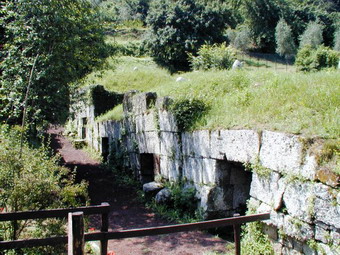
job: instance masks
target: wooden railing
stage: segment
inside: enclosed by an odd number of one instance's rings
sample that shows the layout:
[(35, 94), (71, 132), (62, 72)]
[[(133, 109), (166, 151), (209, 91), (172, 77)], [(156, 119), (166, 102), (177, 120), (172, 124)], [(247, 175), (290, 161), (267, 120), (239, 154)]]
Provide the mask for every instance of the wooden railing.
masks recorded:
[[(107, 255), (107, 240), (149, 236), (199, 230), (233, 225), (234, 229), (235, 255), (241, 255), (240, 244), (240, 228), (241, 224), (250, 222), (266, 220), (270, 218), (270, 214), (268, 213), (243, 216), (237, 216), (228, 218), (184, 224), (146, 228), (117, 231), (108, 232), (108, 217), (109, 205), (105, 203), (99, 206), (85, 207), (70, 209), (62, 209), (34, 212), (23, 212), (0, 214), (0, 221), (9, 220), (30, 219), (39, 218), (62, 217), (68, 217), (68, 237), (54, 237), (42, 239), (19, 240), (11, 241), (6, 241), (0, 242), (0, 250), (22, 248), (41, 246), (63, 244), (68, 243), (68, 255), (84, 255), (84, 245), (86, 241), (96, 241), (100, 240), (101, 244), (101, 255)], [(100, 232), (84, 233), (84, 221), (83, 216), (91, 214), (102, 214), (102, 224)]]

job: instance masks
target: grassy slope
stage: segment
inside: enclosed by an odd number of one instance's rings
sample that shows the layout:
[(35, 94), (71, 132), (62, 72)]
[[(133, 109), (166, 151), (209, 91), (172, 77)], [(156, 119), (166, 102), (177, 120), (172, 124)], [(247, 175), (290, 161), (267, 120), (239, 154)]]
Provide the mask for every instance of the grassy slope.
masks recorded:
[[(195, 97), (203, 100), (211, 105), (210, 113), (194, 128), (206, 128), (210, 129), (225, 128), (244, 128), (267, 129), (295, 133), (303, 133), (307, 135), (317, 135), (325, 137), (340, 137), (340, 88), (339, 84), (340, 73), (335, 71), (327, 71), (308, 74), (288, 72), (277, 72), (263, 69), (235, 71), (224, 71), (192, 72), (171, 76), (166, 70), (158, 68), (149, 58), (142, 58), (122, 57), (116, 69), (104, 72), (101, 78), (91, 75), (88, 80), (103, 85), (109, 90), (122, 92), (134, 89), (142, 91), (155, 91), (161, 96), (170, 96), (174, 98), (186, 98)], [(178, 76), (186, 77), (186, 81), (180, 82), (175, 81)]]
[[(198, 129), (214, 129), (225, 128), (230, 129), (241, 128), (266, 129), (294, 133), (302, 133), (309, 136), (316, 135), (327, 138), (338, 138), (340, 134), (340, 71), (324, 71), (310, 74), (296, 73), (291, 66), (286, 70), (285, 65), (278, 65), (268, 61), (262, 62), (257, 59), (248, 57), (248, 62), (260, 63), (260, 67), (246, 66), (244, 70), (193, 72), (171, 75), (166, 70), (159, 67), (149, 58), (121, 57), (110, 61), (110, 68), (99, 75), (95, 73), (88, 76), (86, 84), (102, 84), (109, 90), (119, 92), (125, 92), (130, 90), (149, 91), (157, 92), (159, 96), (170, 96), (174, 98), (199, 98), (211, 105), (211, 111), (193, 128)], [(122, 110), (120, 106), (99, 119), (117, 119), (121, 117)], [(178, 76), (185, 77), (186, 81), (182, 82), (175, 82)], [(116, 37), (117, 42), (127, 39)]]

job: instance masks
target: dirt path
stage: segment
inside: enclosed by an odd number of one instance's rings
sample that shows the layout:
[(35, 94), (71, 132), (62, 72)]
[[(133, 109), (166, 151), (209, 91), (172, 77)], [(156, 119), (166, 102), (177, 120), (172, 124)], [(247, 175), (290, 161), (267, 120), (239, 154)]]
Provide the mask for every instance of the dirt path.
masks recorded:
[[(169, 223), (158, 217), (153, 213), (145, 208), (136, 198), (135, 194), (127, 189), (114, 187), (112, 183), (114, 177), (100, 169), (100, 164), (88, 156), (84, 151), (75, 149), (70, 142), (62, 134), (62, 128), (52, 128), (48, 131), (51, 135), (51, 145), (61, 156), (64, 164), (68, 167), (72, 169), (76, 168), (78, 180), (83, 179), (89, 182), (89, 193), (92, 205), (97, 205), (103, 202), (108, 202), (111, 206), (109, 221), (110, 222), (109, 229), (114, 230), (130, 229), (135, 228), (168, 225)], [(131, 238), (120, 240), (109, 240), (109, 251), (113, 251), (115, 255), (199, 255), (209, 251), (225, 252), (226, 241), (216, 238), (211, 235), (196, 231), (194, 232), (179, 233), (157, 236), (138, 238)], [(90, 219), (90, 227), (97, 229), (101, 226), (98, 225), (99, 218), (94, 217)]]

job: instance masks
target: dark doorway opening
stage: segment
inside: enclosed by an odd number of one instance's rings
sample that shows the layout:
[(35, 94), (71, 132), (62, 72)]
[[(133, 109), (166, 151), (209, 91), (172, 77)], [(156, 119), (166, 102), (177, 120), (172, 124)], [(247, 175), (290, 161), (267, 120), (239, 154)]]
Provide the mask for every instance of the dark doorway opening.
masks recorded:
[(81, 124), (81, 128), (82, 126), (81, 131), (81, 139), (86, 139), (86, 131), (87, 119), (85, 116), (83, 119), (82, 117)]
[(107, 161), (109, 154), (109, 138), (107, 137), (102, 137), (101, 140), (101, 152), (103, 159), (104, 162), (108, 162)]
[(140, 154), (140, 164), (141, 180), (143, 184), (146, 183), (151, 182), (155, 180), (155, 175), (159, 174), (160, 170), (160, 159), (158, 155), (150, 153), (144, 153)]

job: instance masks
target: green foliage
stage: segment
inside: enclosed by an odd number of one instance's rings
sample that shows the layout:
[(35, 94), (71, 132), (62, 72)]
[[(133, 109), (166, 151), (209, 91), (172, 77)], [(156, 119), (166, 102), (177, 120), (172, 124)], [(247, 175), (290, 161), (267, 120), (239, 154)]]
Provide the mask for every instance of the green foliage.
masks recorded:
[(266, 51), (273, 51), (275, 48), (275, 29), (276, 25), (279, 20), (280, 15), (283, 9), (283, 1), (277, 0), (245, 0), (243, 2), (244, 10), (243, 14), (246, 22), (245, 23), (249, 26), (258, 48), (260, 48)]
[(261, 165), (261, 162), (260, 164), (259, 159), (257, 159), (255, 163), (251, 164), (252, 163), (245, 163), (245, 168), (247, 171), (251, 171), (256, 173), (259, 176), (265, 178), (269, 178), (271, 173), (272, 173), (272, 170)]
[(227, 47), (225, 43), (222, 44), (206, 45), (201, 46), (196, 56), (190, 55), (190, 64), (192, 68), (196, 70), (200, 69), (202, 70), (215, 69), (219, 70), (224, 69), (231, 69), (232, 65), (236, 58), (236, 50), (231, 47)]
[(284, 56), (287, 59), (295, 54), (296, 50), (296, 46), (294, 42), (292, 32), (290, 27), (283, 18), (278, 23), (276, 27), (275, 33), (276, 45), (276, 51), (280, 56)]
[[(79, 184), (74, 184), (74, 176), (68, 169), (58, 166), (58, 157), (50, 157), (50, 153), (44, 147), (37, 149), (30, 148), (27, 143), (23, 144), (21, 155), (20, 141), (18, 133), (5, 126), (0, 126), (0, 159), (1, 163), (0, 168), (0, 206), (4, 212), (9, 212), (33, 210), (40, 210), (54, 208), (74, 207), (83, 205), (87, 200), (87, 184), (83, 182)], [(7, 230), (0, 236), (6, 240), (27, 237), (36, 238), (64, 234), (65, 229), (64, 222), (60, 220), (50, 219), (51, 220), (20, 221), (16, 227), (13, 223), (3, 222), (0, 227)], [(48, 253), (46, 250), (40, 254)], [(39, 254), (34, 252), (30, 254)]]
[(259, 254), (264, 255), (274, 255), (274, 251), (272, 246), (267, 236), (263, 233), (262, 228), (262, 223), (258, 222), (254, 222), (250, 223), (247, 223), (243, 228), (243, 230), (241, 242), (241, 246), (242, 254), (247, 255)]
[(305, 46), (309, 45), (313, 48), (317, 48), (318, 46), (322, 44), (323, 40), (323, 35), (322, 37), (323, 31), (323, 27), (322, 25), (315, 22), (310, 22), (307, 27), (303, 34), (301, 35), (300, 40), (300, 48), (302, 48)]
[(178, 100), (176, 101), (172, 104), (170, 109), (173, 113), (175, 117), (179, 130), (183, 131), (187, 131), (193, 128), (193, 125), (201, 118), (202, 118), (209, 108), (206, 103), (200, 100), (196, 99), (181, 99), (183, 100)]
[[(0, 68), (0, 119), (12, 123), (18, 123), (22, 115), (24, 98), (27, 90), (30, 75), (32, 71), (31, 87), (28, 97), (28, 117), (30, 123), (40, 124), (43, 120), (51, 122), (60, 122), (66, 119), (69, 106), (69, 101), (68, 97), (70, 89), (69, 84), (83, 77), (97, 67), (101, 66), (107, 54), (107, 49), (104, 43), (104, 36), (95, 10), (88, 1), (76, 0), (65, 0), (61, 1), (53, 0), (42, 0), (32, 5), (32, 1), (24, 0), (16, 0), (4, 2), (3, 13), (0, 22), (5, 27), (6, 42), (1, 52), (3, 59)], [(36, 60), (36, 65), (33, 71), (33, 64)]]
[(231, 41), (231, 43), (235, 48), (240, 50), (243, 51), (247, 51), (251, 46), (252, 42), (251, 31), (248, 27), (244, 26), (241, 26), (235, 33), (235, 37), (233, 41)]
[(340, 56), (340, 53), (322, 45), (315, 49), (311, 45), (307, 45), (300, 49), (297, 54), (295, 63), (298, 68), (298, 70), (303, 71), (316, 71), (320, 70), (324, 68), (336, 68), (338, 64)]
[(175, 222), (184, 223), (193, 222), (197, 221), (202, 220), (202, 215), (200, 209), (197, 209), (197, 204), (198, 200), (196, 196), (196, 189), (192, 186), (188, 186), (183, 181), (178, 182), (166, 183), (165, 186), (170, 190), (171, 196), (171, 201), (166, 204), (158, 204), (153, 201), (149, 206), (158, 213), (158, 214), (167, 219)]
[(340, 51), (340, 29), (339, 29), (335, 32), (334, 37), (334, 44), (333, 49), (336, 51)]
[(230, 16), (230, 14), (225, 5), (214, 2), (208, 2), (204, 4), (202, 1), (188, 0), (171, 1), (171, 0), (152, 1), (147, 19), (147, 23), (150, 29), (150, 33), (146, 38), (146, 45), (150, 52), (151, 56), (161, 63), (172, 69), (187, 69), (189, 65), (188, 58), (188, 54), (195, 54), (201, 45), (206, 44), (218, 43), (223, 41), (223, 31)]
[(124, 105), (120, 104), (116, 106), (111, 110), (110, 110), (104, 114), (97, 117), (96, 120), (96, 121), (100, 122), (104, 121), (113, 120), (119, 121), (123, 119), (124, 115), (123, 108), (123, 106)]
[(130, 42), (122, 44), (116, 43), (112, 45), (112, 46), (114, 50), (114, 55), (123, 56), (130, 56), (139, 57), (144, 56), (147, 54), (147, 50), (145, 49), (145, 45), (140, 42)]

